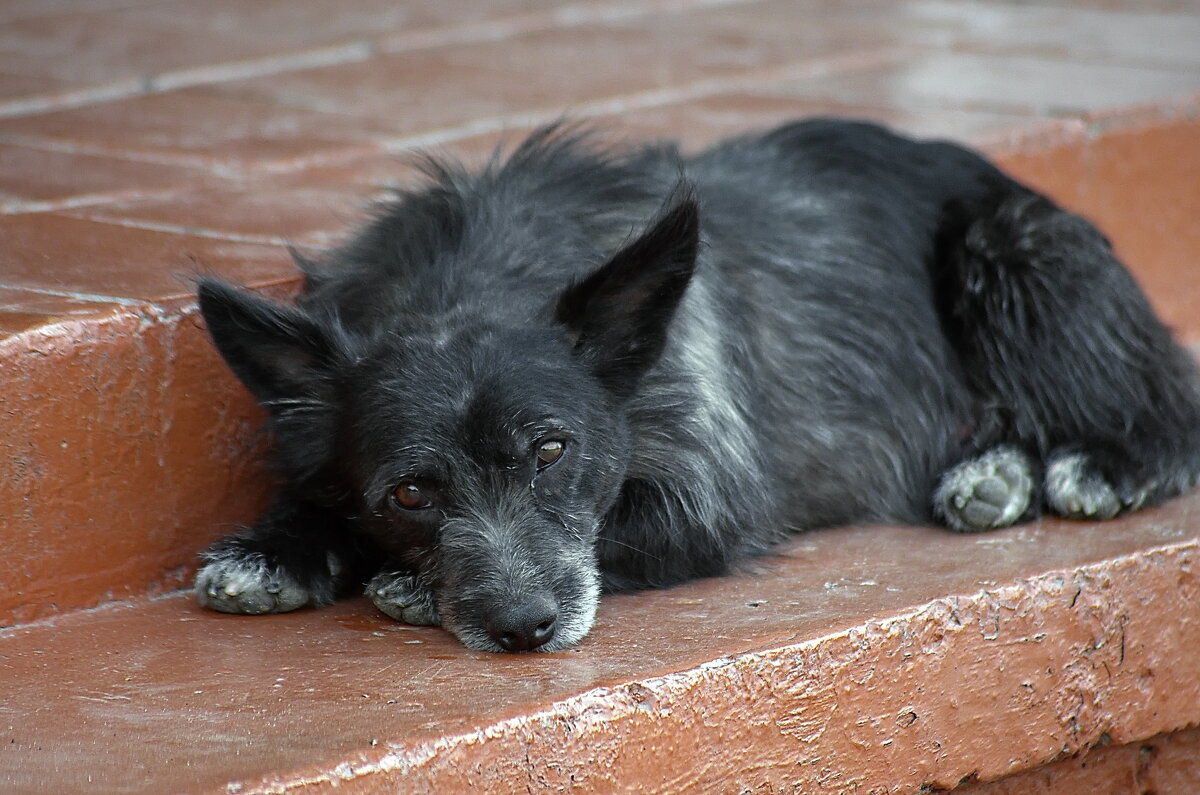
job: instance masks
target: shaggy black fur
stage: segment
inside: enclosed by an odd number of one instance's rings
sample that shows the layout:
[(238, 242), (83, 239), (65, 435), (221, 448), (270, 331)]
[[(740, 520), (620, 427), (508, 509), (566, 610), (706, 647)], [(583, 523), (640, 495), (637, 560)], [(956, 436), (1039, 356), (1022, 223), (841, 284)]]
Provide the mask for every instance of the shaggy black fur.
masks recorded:
[(285, 487), (258, 524), (215, 543), (196, 582), (200, 601), (218, 610), (255, 614), (323, 604), (361, 583), (383, 611), (404, 621), (442, 624), (470, 647), (494, 650), (559, 649), (578, 642), (591, 627), (599, 591), (664, 586), (723, 572), (794, 530), (861, 522), (940, 522), (963, 532), (1002, 526), (1051, 510), (1063, 515), (1101, 519), (1179, 494), (1200, 475), (1200, 389), (1197, 374), (1096, 228), (1011, 180), (981, 157), (949, 143), (912, 141), (870, 124), (818, 119), (731, 140), (689, 159), (667, 144), (621, 151), (595, 147), (584, 132), (548, 127), (477, 173), (430, 159), (428, 185), (396, 195), (350, 243), (316, 263), (301, 261), (309, 282), (298, 307), (281, 306), (212, 279), (200, 284), (200, 308), (221, 354), (267, 411)]

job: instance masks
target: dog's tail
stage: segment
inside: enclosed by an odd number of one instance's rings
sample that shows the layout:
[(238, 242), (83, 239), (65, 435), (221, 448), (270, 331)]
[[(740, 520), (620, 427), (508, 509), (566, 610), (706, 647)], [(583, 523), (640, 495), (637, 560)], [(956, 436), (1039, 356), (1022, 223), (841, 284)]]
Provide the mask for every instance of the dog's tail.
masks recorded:
[(951, 202), (944, 213), (931, 274), (942, 324), (957, 353), (967, 385), (977, 402), (996, 418), (976, 446), (1017, 445), (1046, 468), (1047, 502), (1059, 513), (1073, 514), (1056, 505), (1052, 484), (1056, 465), (1083, 468), (1110, 484), (1122, 511), (1169, 498), (1194, 485), (1200, 475), (1200, 376), (1191, 355), (1174, 340), (1129, 272), (1117, 258), (1109, 241), (1086, 219), (1063, 210), (1046, 197), (1000, 177), (988, 190), (973, 200)]

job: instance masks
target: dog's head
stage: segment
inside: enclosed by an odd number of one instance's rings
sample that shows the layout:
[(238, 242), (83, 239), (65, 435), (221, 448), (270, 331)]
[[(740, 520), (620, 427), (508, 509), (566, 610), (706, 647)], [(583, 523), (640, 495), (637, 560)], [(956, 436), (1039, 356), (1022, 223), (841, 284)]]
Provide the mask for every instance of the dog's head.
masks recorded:
[(604, 518), (618, 498), (633, 446), (623, 407), (663, 350), (669, 322), (691, 279), (698, 247), (697, 210), (687, 196), (673, 200), (645, 231), (596, 270), (551, 296), (528, 320), (513, 322), (511, 313), (478, 311), (479, 305), (434, 317), (380, 318), (371, 328), (351, 330), (337, 318), (338, 307), (305, 310), (276, 304), (211, 279), (200, 285), (200, 307), (223, 358), (268, 411), (280, 465), (295, 492), (314, 502), (339, 506), (388, 553), (390, 565), (413, 571), (434, 593), (441, 623), (469, 647), (486, 650), (558, 650), (579, 642), (593, 624), (601, 584), (594, 547)]

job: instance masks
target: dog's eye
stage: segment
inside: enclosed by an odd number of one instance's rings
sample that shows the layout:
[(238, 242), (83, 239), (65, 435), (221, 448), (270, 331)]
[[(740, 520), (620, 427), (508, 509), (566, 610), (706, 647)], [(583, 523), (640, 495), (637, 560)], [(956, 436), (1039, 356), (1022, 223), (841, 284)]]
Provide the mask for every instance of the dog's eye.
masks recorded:
[(405, 510), (414, 511), (426, 509), (432, 507), (432, 501), (416, 483), (409, 481), (405, 481), (396, 486), (392, 494), (393, 501), (401, 508)]
[(541, 470), (551, 465), (560, 459), (565, 449), (565, 443), (560, 440), (546, 440), (541, 443), (537, 449), (536, 453), (537, 463), (537, 469)]

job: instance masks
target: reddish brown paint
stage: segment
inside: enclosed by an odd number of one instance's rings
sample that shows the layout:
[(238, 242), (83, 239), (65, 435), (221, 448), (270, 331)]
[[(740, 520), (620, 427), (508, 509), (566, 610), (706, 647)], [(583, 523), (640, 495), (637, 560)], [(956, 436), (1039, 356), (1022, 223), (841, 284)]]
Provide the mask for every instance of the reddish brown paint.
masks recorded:
[(1200, 494), (1109, 524), (1049, 522), (973, 537), (927, 528), (847, 528), (799, 537), (756, 573), (699, 582), (669, 591), (607, 598), (593, 634), (576, 650), (556, 654), (507, 656), (467, 651), (442, 630), (396, 625), (359, 598), (326, 610), (264, 617), (227, 616), (200, 610), (187, 595), (67, 616), (0, 635), (0, 679), (6, 683), (0, 726), (0, 773), (16, 791), (52, 781), (59, 791), (94, 788), (218, 791), (231, 781), (252, 792), (321, 784), (356, 791), (524, 791), (527, 785), (599, 791), (630, 789), (648, 792), (761, 790), (911, 792), (923, 784), (949, 788), (968, 775), (987, 781), (1080, 751), (1105, 739), (1119, 745), (1189, 725), (1200, 704), (1200, 580)]
[(119, 308), (100, 318), (62, 319), (22, 335), (3, 347), (6, 389), (0, 396), (0, 456), (7, 474), (0, 479), (0, 504), (4, 513), (6, 561), (0, 569), (0, 624), (20, 623), (103, 601), (172, 590), (184, 585), (197, 549), (228, 523), (246, 518), (261, 508), (269, 483), (262, 466), (261, 416), (231, 379), (213, 376), (221, 371), (214, 350), (192, 316), (148, 317)]

